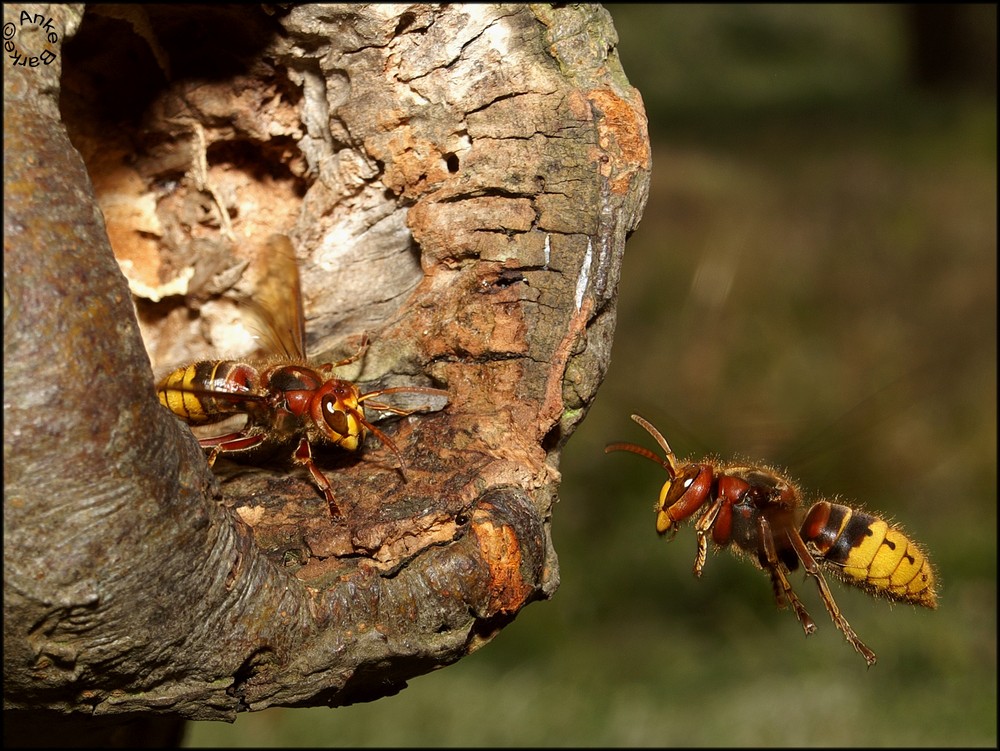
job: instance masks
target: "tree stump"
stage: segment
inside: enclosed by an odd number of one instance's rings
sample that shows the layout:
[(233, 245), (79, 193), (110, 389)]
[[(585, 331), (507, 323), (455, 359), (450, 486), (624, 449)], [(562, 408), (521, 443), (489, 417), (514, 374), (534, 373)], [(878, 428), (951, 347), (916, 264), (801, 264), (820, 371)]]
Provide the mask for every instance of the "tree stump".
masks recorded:
[[(455, 661), (486, 643), (529, 602), (551, 596), (559, 582), (550, 534), (560, 449), (585, 415), (609, 363), (621, 255), (645, 203), (650, 162), (643, 104), (621, 71), (611, 19), (600, 6), (343, 5), (285, 7), (49, 6), (4, 6), (21, 46), (43, 46), (50, 27), (58, 33), (51, 65), (16, 67), (5, 76), (4, 453), (5, 708), (22, 718), (115, 715), (125, 720), (159, 716), (233, 721), (237, 713), (275, 706), (342, 705), (396, 693), (409, 678)], [(364, 357), (337, 374), (363, 385), (437, 385), (451, 396), (428, 412), (383, 423), (405, 462), (405, 480), (391, 452), (372, 440), (358, 454), (332, 451), (319, 457), (345, 515), (333, 520), (307, 473), (284, 466), (221, 465), (216, 477), (189, 429), (158, 405), (153, 374), (199, 359), (239, 356), (239, 301), (254, 293), (248, 267), (259, 243), (274, 231), (291, 237), (301, 269), (308, 353), (322, 362), (343, 358), (365, 333), (371, 343)]]

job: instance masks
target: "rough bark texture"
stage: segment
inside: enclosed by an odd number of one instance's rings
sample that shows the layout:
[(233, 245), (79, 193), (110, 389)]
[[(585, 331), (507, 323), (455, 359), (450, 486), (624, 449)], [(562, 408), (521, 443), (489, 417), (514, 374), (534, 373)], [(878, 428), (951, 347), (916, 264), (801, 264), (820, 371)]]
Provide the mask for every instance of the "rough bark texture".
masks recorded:
[[(558, 487), (559, 450), (585, 414), (609, 363), (620, 255), (645, 203), (650, 157), (641, 100), (620, 71), (610, 16), (598, 6), (305, 5), (290, 8), (154, 7), (5, 6), (5, 20), (18, 24), (21, 9), (52, 19), (60, 34), (56, 63), (5, 75), (4, 454), (4, 709), (29, 712), (226, 719), (271, 706), (340, 705), (396, 693), (409, 678), (460, 659), (492, 638), (526, 603), (551, 596), (559, 582), (549, 525)], [(309, 353), (324, 361), (342, 358), (363, 331), (373, 342), (364, 358), (341, 374), (364, 384), (439, 386), (451, 393), (447, 406), (383, 425), (404, 456), (405, 482), (391, 453), (373, 441), (358, 455), (322, 454), (320, 460), (346, 515), (334, 521), (306, 473), (285, 468), (224, 467), (214, 476), (189, 430), (156, 403), (153, 371), (232, 353), (232, 301), (253, 293), (246, 266), (260, 240), (275, 230), (293, 238), (302, 271)], [(20, 23), (19, 43), (39, 42), (45, 32)]]

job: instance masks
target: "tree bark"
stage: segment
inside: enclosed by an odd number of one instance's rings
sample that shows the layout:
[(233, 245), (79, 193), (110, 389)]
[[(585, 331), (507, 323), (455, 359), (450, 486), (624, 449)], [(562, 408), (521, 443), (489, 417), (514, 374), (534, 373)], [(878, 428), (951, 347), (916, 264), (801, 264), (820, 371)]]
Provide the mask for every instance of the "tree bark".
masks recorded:
[[(396, 693), (412, 677), (457, 660), (486, 643), (529, 602), (550, 597), (559, 584), (549, 527), (559, 484), (559, 450), (585, 415), (609, 363), (621, 254), (645, 204), (650, 161), (642, 103), (620, 69), (611, 19), (600, 6), (342, 5), (275, 8), (225, 7), (4, 6), (21, 45), (42, 44), (46, 30), (17, 16), (26, 7), (60, 30), (52, 65), (15, 68), (5, 79), (4, 707), (30, 718), (65, 713), (225, 720), (271, 706), (342, 705)], [(363, 385), (432, 385), (449, 390), (448, 404), (382, 426), (404, 456), (405, 481), (391, 453), (372, 441), (358, 454), (320, 456), (345, 516), (333, 521), (307, 474), (284, 467), (221, 466), (214, 476), (190, 431), (157, 403), (153, 372), (230, 353), (232, 301), (253, 293), (247, 265), (260, 241), (275, 230), (291, 236), (300, 260), (310, 355), (336, 361), (366, 332), (372, 345), (347, 376)]]

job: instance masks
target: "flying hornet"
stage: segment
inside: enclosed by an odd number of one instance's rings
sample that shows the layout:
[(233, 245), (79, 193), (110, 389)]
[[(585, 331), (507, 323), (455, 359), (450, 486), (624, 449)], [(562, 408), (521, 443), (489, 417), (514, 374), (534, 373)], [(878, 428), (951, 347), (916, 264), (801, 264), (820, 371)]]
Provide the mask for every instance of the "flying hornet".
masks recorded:
[(668, 474), (655, 507), (657, 533), (673, 537), (682, 522), (698, 513), (694, 528), (698, 544), (693, 573), (700, 578), (706, 561), (709, 536), (714, 544), (746, 557), (769, 575), (779, 609), (789, 604), (807, 635), (815, 632), (816, 624), (794, 592), (787, 574), (801, 566), (817, 585), (824, 606), (837, 627), (871, 667), (876, 661), (876, 654), (864, 644), (842, 614), (823, 576), (823, 569), (872, 595), (936, 609), (935, 577), (932, 566), (920, 547), (897, 527), (879, 516), (847, 505), (820, 500), (803, 513), (802, 494), (793, 481), (769, 468), (750, 464), (716, 462), (708, 459), (697, 462), (680, 462), (658, 430), (638, 414), (631, 417), (653, 437), (664, 452), (663, 458), (647, 448), (630, 443), (611, 443), (604, 452), (629, 451), (661, 464)]

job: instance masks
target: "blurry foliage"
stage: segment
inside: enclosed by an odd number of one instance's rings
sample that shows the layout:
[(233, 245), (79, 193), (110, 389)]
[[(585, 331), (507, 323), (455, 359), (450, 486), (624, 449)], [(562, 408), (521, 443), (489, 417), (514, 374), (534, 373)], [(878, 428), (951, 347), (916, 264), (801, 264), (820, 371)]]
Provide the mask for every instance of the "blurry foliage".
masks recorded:
[[(596, 404), (564, 452), (562, 493), (552, 526), (563, 582), (553, 601), (530, 606), (488, 647), (444, 671), (417, 679), (397, 697), (341, 710), (273, 710), (240, 718), (234, 726), (196, 723), (189, 745), (996, 745), (996, 363), (997, 199), (994, 5), (990, 24), (994, 85), (925, 89), (915, 84), (912, 27), (906, 6), (614, 6), (624, 69), (645, 98), (654, 146), (653, 182), (644, 219), (625, 252), (613, 362)], [(627, 417), (635, 410), (657, 424), (680, 454), (742, 455), (778, 464), (801, 482), (808, 498), (835, 493), (893, 518), (925, 545), (943, 580), (938, 612), (888, 605), (831, 582), (841, 608), (880, 661), (869, 671), (826, 616), (811, 583), (798, 574), (792, 581), (819, 626), (807, 640), (791, 613), (776, 611), (767, 576), (727, 554), (711, 554), (701, 581), (691, 575), (696, 541), (688, 524), (669, 545), (654, 534), (652, 510), (664, 471), (637, 457), (601, 454), (609, 440), (651, 441)]]
[(631, 82), (643, 93), (654, 137), (681, 121), (702, 130), (706, 127), (724, 134), (733, 130), (732, 117), (772, 117), (777, 112), (803, 111), (816, 106), (850, 105), (867, 100), (895, 86), (905, 76), (905, 37), (897, 9), (885, 5), (862, 5), (847, 9), (834, 5), (670, 5), (651, 10), (648, 5), (625, 4), (610, 6), (620, 37), (629, 36), (619, 51)]

